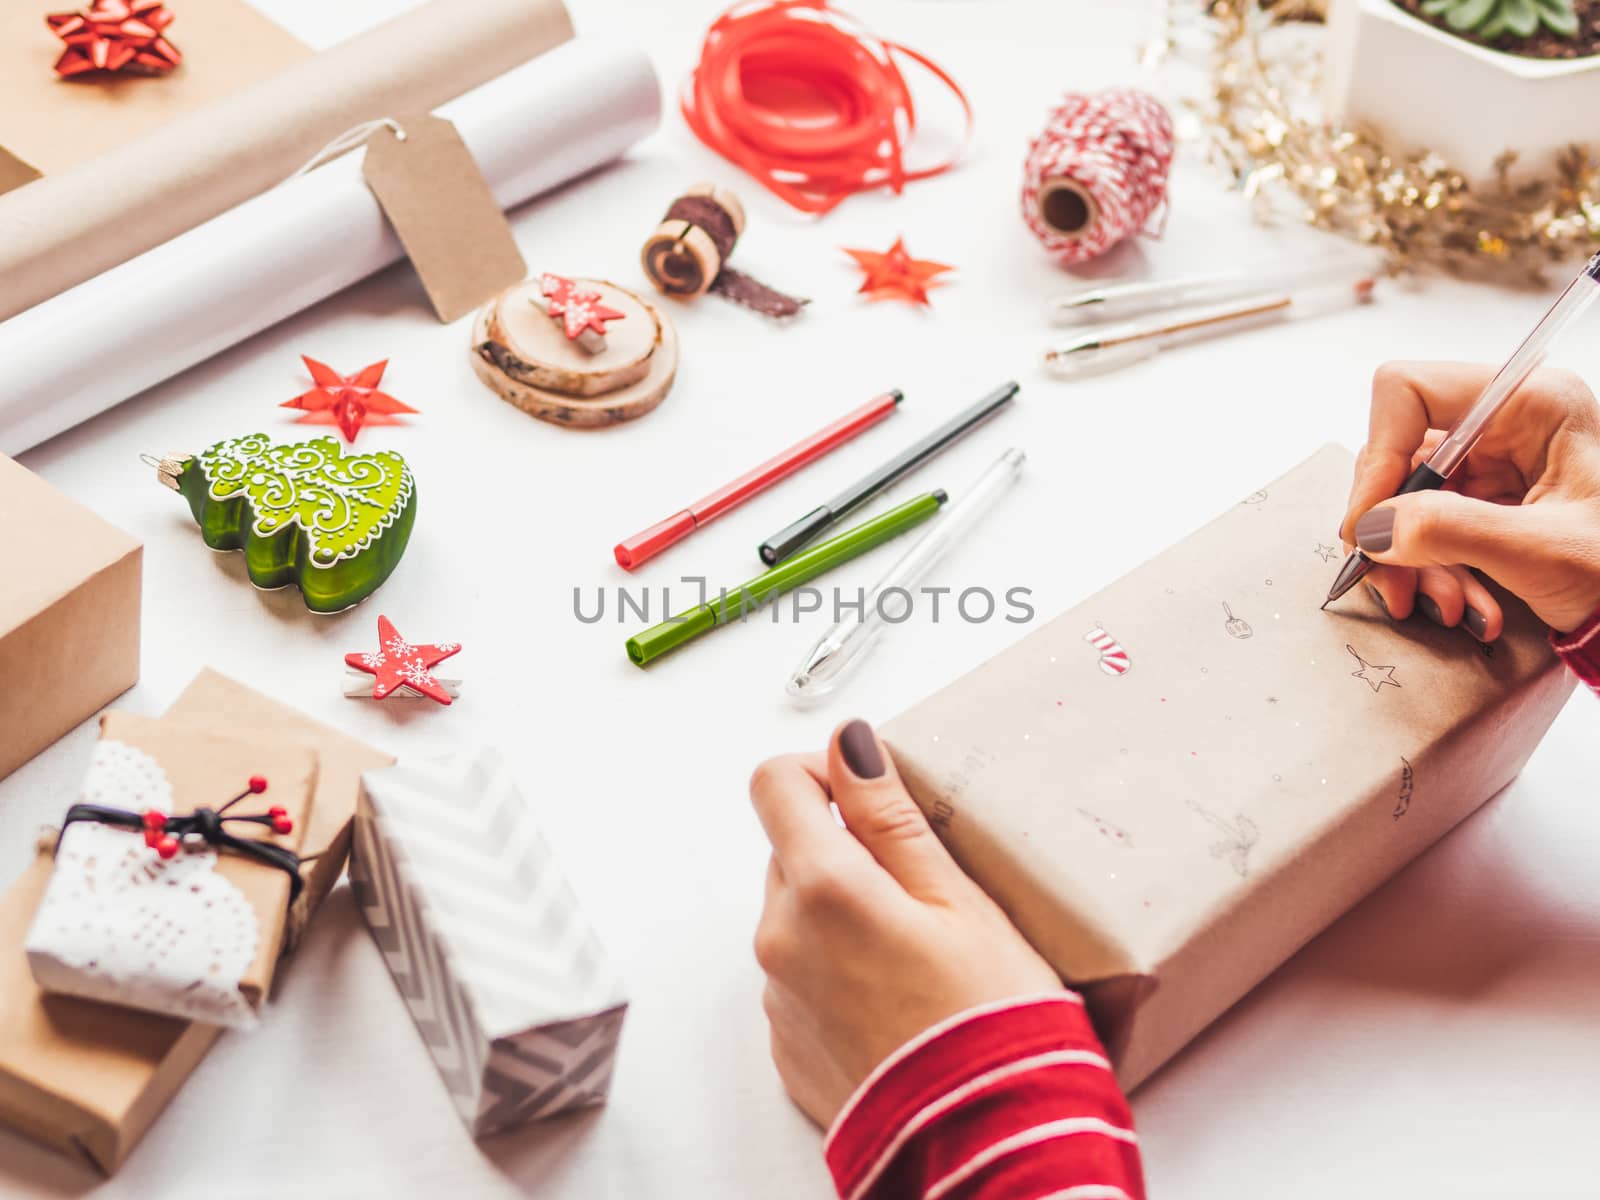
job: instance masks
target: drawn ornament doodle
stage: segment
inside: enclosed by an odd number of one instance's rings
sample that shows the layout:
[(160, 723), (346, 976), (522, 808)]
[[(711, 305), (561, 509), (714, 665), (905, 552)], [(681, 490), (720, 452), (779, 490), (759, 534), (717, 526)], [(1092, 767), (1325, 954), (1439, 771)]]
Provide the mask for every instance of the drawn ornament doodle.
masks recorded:
[(1237, 814), (1231, 823), (1215, 814), (1193, 799), (1188, 799), (1186, 804), (1224, 836), (1210, 846), (1210, 853), (1213, 858), (1225, 859), (1237, 875), (1243, 878), (1249, 875), (1249, 853), (1259, 839), (1259, 830), (1252, 820), (1242, 813)]
[(1126, 675), (1131, 668), (1131, 658), (1121, 644), (1107, 633), (1102, 626), (1097, 625), (1084, 635), (1084, 641), (1091, 643), (1100, 653), (1099, 665), (1101, 670), (1108, 675), (1115, 677)]
[(1235, 616), (1227, 603), (1222, 603), (1226, 617), (1224, 631), (1231, 637), (1242, 640), (1253, 636), (1253, 629), (1247, 622)]
[(1393, 820), (1397, 821), (1409, 811), (1414, 789), (1414, 773), (1412, 765), (1407, 758), (1402, 757), (1402, 769), (1400, 789), (1396, 805), (1393, 811)]
[(1086, 809), (1080, 807), (1078, 811), (1106, 840), (1122, 848), (1133, 849), (1133, 842), (1131, 835), (1125, 830), (1103, 819)]

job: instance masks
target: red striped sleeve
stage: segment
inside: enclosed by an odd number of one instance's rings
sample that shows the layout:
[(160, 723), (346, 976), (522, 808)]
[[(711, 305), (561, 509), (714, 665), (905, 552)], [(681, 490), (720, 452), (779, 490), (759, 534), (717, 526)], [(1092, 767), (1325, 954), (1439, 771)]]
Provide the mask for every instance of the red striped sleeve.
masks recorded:
[(1046, 1200), (1144, 1200), (1142, 1173), (1130, 1111), (1079, 999), (1069, 991), (975, 1008), (939, 1024), (898, 1050), (863, 1083), (837, 1119), (825, 1142), (825, 1154), (841, 1200)]
[(1593, 690), (1600, 694), (1600, 611), (1598, 611), (1572, 633), (1565, 635), (1551, 634), (1551, 643), (1574, 673)]

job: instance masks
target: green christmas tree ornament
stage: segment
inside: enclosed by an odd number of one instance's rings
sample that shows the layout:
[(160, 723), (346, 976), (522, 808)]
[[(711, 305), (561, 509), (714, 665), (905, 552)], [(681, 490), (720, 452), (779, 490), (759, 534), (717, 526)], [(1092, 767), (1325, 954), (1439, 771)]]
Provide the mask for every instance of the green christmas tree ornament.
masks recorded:
[(416, 506), (416, 481), (401, 455), (391, 451), (345, 456), (335, 438), (323, 437), (300, 443), (274, 446), (265, 434), (253, 434), (221, 441), (198, 454), (145, 459), (156, 467), (160, 481), (186, 498), (207, 545), (216, 550), (242, 549), (251, 584), (265, 590), (297, 585), (311, 611), (329, 613), (352, 607), (376, 590), (398, 565), (412, 530)]

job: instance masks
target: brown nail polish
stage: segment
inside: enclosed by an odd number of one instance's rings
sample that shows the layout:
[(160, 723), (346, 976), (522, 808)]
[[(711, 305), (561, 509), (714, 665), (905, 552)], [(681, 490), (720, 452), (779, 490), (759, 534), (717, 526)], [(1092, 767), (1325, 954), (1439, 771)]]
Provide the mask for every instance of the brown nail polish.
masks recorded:
[(885, 762), (871, 726), (865, 720), (855, 719), (846, 724), (838, 736), (841, 755), (848, 769), (857, 777), (863, 779), (876, 779), (885, 773)]
[(1418, 594), (1416, 600), (1416, 606), (1428, 619), (1441, 626), (1445, 625), (1442, 612), (1437, 602), (1425, 594)]
[(1391, 616), (1386, 603), (1382, 594), (1377, 588), (1370, 584), (1365, 584), (1366, 589), (1374, 601), (1386, 616)]
[(1368, 511), (1357, 522), (1355, 532), (1357, 544), (1364, 552), (1381, 553), (1388, 551), (1393, 543), (1393, 533), (1396, 517), (1395, 509), (1380, 507)]
[(1465, 609), (1462, 624), (1477, 638), (1481, 641), (1486, 640), (1488, 619), (1485, 614), (1469, 606)]

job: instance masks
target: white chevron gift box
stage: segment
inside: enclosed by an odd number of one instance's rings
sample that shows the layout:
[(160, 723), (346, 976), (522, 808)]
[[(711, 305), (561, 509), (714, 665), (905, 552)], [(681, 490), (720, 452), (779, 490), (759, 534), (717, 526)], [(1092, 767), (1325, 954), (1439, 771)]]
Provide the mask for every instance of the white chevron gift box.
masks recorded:
[(622, 986), (499, 754), (482, 748), (433, 762), (405, 763), (363, 774), (350, 873), (355, 896), (415, 1022), (466, 1125), (475, 1138), (580, 1106), (604, 1102), (626, 1007)]

